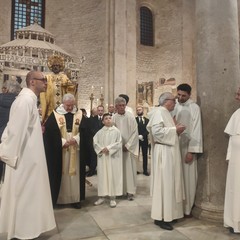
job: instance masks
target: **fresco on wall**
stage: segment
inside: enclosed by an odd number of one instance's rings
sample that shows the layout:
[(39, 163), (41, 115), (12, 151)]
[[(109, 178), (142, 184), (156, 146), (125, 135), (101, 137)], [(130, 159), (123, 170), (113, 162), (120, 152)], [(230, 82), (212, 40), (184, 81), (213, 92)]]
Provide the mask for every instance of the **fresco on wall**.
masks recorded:
[(172, 95), (176, 95), (176, 79), (174, 78), (164, 79), (166, 78), (159, 78), (158, 81), (154, 82), (154, 92), (153, 105), (156, 106), (158, 105), (158, 100), (160, 95), (165, 92), (170, 92), (174, 94)]
[(137, 101), (138, 105), (143, 105), (147, 104), (148, 106), (152, 106), (153, 104), (153, 82), (141, 82), (143, 83), (139, 83), (137, 87)]
[(137, 99), (137, 105), (143, 106), (144, 110), (144, 112), (147, 112), (154, 107), (158, 105), (158, 99), (160, 95), (164, 92), (170, 92), (176, 95), (176, 82), (175, 78), (171, 78), (167, 79), (163, 78), (160, 78), (156, 81), (154, 81), (137, 83), (137, 95), (136, 93)]

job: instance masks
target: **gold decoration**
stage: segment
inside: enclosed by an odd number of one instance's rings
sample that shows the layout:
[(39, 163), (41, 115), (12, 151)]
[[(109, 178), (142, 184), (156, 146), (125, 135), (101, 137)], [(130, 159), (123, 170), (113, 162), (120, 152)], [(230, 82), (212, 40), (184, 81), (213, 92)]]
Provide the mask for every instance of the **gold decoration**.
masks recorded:
[(59, 125), (62, 126), (65, 124), (64, 118), (62, 117), (60, 117), (59, 120)]
[(75, 123), (75, 125), (80, 125), (80, 119), (76, 118)]
[(48, 57), (48, 61), (47, 62), (48, 68), (52, 71), (53, 71), (52, 67), (53, 65), (57, 65), (61, 68), (58, 70), (63, 71), (65, 67), (65, 62), (63, 57), (58, 55), (52, 55)]

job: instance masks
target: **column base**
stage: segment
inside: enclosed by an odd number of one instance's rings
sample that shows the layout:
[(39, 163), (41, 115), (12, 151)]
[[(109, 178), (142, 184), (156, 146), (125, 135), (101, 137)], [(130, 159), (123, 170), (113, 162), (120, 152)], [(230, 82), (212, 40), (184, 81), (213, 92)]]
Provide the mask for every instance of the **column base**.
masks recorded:
[(192, 214), (195, 218), (212, 222), (217, 223), (223, 223), (223, 210), (219, 210), (207, 209), (201, 208), (195, 205), (192, 211)]

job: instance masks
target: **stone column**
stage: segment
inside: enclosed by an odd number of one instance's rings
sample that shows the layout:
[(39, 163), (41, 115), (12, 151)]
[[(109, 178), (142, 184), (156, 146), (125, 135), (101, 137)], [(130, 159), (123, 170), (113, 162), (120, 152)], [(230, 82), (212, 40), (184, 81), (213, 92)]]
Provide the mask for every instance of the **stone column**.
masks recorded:
[(127, 4), (126, 0), (122, 0), (122, 1), (115, 0), (115, 20), (114, 24), (115, 24), (114, 46), (114, 67), (113, 65), (114, 71), (114, 97), (116, 97), (121, 93), (126, 93), (127, 85), (126, 87), (127, 81), (127, 64), (126, 60), (127, 50), (127, 31), (126, 27), (127, 25), (126, 10)]
[(105, 102), (108, 104), (114, 104), (114, 44), (115, 24), (115, 17), (114, 19), (115, 13), (115, 2), (111, 0), (108, 0), (106, 4), (106, 28), (107, 26), (106, 35), (106, 40), (107, 38), (106, 45), (107, 43), (106, 50), (107, 48), (106, 55), (106, 65), (105, 74), (106, 76), (104, 85), (105, 87)]
[(225, 160), (228, 138), (223, 132), (228, 121), (231, 115), (238, 106), (234, 97), (236, 91), (239, 84), (239, 48), (238, 21), (237, 0), (196, 0), (196, 64), (197, 86), (197, 99), (202, 111), (204, 146), (204, 153), (200, 158), (198, 162), (199, 166), (199, 176), (195, 207), (193, 211), (194, 216), (203, 219), (215, 221), (222, 221), (223, 217), (223, 211), (227, 165)]
[(106, 77), (105, 85), (109, 86), (107, 95), (108, 97), (108, 103), (112, 103), (114, 99), (121, 93), (129, 94), (130, 100), (130, 106), (135, 107), (136, 100), (136, 1), (120, 0), (122, 1), (117, 0), (111, 1), (109, 0), (107, 4), (108, 20), (107, 27), (108, 25), (108, 52), (106, 57), (107, 61), (108, 68), (106, 72), (107, 79)]
[(126, 58), (127, 64), (127, 73), (126, 92), (130, 99), (129, 103), (128, 105), (133, 108), (133, 109), (135, 113), (136, 103), (136, 86), (137, 82), (136, 75), (136, 64), (137, 58), (136, 54), (137, 48), (137, 32), (136, 34), (137, 28), (136, 29), (137, 22), (136, 24), (137, 18), (137, 11), (140, 11), (139, 10), (136, 6), (136, 2), (135, 0), (131, 1), (127, 0), (127, 6), (126, 16), (127, 20), (126, 24), (127, 40), (127, 48), (126, 46), (127, 52)]
[(194, 30), (195, 24), (195, 1), (191, 0), (183, 0), (182, 3), (183, 12), (182, 15), (182, 26), (183, 24), (182, 33), (182, 83), (187, 83), (191, 85), (192, 87), (191, 98), (195, 100), (196, 98), (196, 82), (195, 61), (195, 28)]

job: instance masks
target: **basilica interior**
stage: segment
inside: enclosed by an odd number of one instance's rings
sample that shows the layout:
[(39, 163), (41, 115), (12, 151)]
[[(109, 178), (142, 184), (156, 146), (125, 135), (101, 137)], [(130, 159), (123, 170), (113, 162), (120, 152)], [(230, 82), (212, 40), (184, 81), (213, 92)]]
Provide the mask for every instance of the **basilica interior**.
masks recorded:
[[(194, 219), (177, 223), (174, 238), (169, 234), (151, 225), (150, 210), (149, 181), (142, 176), (138, 176), (138, 196), (133, 204), (126, 204), (122, 199), (117, 209), (109, 209), (105, 206), (100, 211), (92, 206), (97, 183), (93, 177), (93, 188), (88, 189), (90, 195), (81, 211), (65, 209), (55, 210), (58, 224), (57, 234), (44, 235), (42, 239), (237, 239), (232, 237), (222, 227), (227, 164), (225, 160), (228, 142), (228, 138), (224, 133), (224, 129), (232, 113), (239, 107), (234, 97), (239, 85), (239, 0), (157, 0), (13, 0), (0, 0), (0, 88), (5, 80), (19, 80), (24, 88), (26, 72), (33, 69), (49, 73), (47, 58), (54, 53), (65, 58), (65, 73), (70, 79), (78, 84), (78, 107), (87, 109), (88, 115), (92, 107), (101, 104), (107, 108), (121, 92), (131, 97), (128, 105), (134, 109), (139, 105), (143, 106), (146, 113), (158, 104), (158, 98), (161, 93), (167, 91), (175, 94), (177, 85), (188, 82), (192, 87), (192, 97), (201, 108), (203, 131), (204, 151), (198, 159), (198, 176), (199, 176), (195, 206), (193, 210)], [(87, 229), (80, 237), (76, 233), (83, 228)], [(69, 220), (69, 224), (62, 223)], [(148, 230), (144, 231), (145, 226)]]

